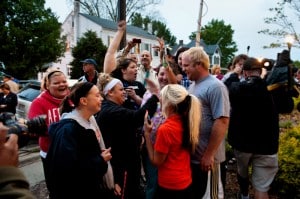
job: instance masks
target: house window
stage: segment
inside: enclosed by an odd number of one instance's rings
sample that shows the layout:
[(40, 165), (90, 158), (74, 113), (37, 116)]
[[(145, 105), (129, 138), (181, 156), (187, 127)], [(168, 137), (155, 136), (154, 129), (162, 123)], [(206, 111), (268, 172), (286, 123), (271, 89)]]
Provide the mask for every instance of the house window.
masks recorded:
[(217, 65), (221, 65), (220, 62), (220, 56), (218, 55), (213, 55), (213, 60), (212, 58), (213, 62), (212, 64), (214, 65), (217, 64)]
[(144, 50), (150, 51), (150, 49), (149, 44), (145, 43), (141, 43), (140, 47), (142, 52)]

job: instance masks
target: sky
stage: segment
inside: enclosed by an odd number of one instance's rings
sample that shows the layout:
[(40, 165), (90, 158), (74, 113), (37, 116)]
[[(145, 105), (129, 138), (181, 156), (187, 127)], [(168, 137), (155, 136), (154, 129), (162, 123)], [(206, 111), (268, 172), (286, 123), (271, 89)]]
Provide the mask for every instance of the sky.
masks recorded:
[[(288, 47), (283, 47), (272, 49), (264, 49), (263, 47), (277, 40), (272, 37), (267, 35), (256, 33), (259, 31), (268, 28), (272, 28), (276, 29), (276, 26), (269, 25), (264, 23), (264, 18), (269, 17), (273, 17), (274, 13), (270, 12), (268, 9), (276, 6), (276, 0), (228, 0), (224, 1), (216, 0), (205, 0), (203, 5), (201, 25), (202, 27), (208, 24), (212, 19), (223, 20), (226, 25), (230, 25), (234, 31), (233, 39), (236, 43), (239, 51), (235, 54), (247, 53), (247, 46), (251, 46), (247, 55), (258, 58), (269, 58), (276, 59), (277, 54)], [(162, 20), (166, 25), (174, 36), (179, 40), (183, 40), (185, 44), (189, 42), (188, 36), (193, 32), (197, 31), (200, 6), (200, 0), (162, 0), (162, 3), (155, 8), (159, 10)], [(59, 17), (58, 21), (63, 22), (67, 15), (72, 11), (72, 6), (68, 4), (69, 0), (46, 0), (46, 8), (50, 7), (52, 11)], [(291, 54), (292, 60), (300, 60), (300, 50), (292, 47)], [(296, 29), (300, 30), (300, 23), (298, 23), (298, 27)]]

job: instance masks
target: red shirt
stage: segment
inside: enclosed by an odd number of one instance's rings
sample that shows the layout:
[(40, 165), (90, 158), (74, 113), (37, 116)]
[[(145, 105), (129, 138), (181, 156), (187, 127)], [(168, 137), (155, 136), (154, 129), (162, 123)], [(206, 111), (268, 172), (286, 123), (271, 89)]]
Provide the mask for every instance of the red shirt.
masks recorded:
[(159, 126), (157, 133), (156, 141), (154, 147), (156, 151), (162, 153), (167, 154), (167, 158), (166, 158), (164, 163), (158, 167), (158, 183), (161, 187), (174, 190), (181, 190), (187, 188), (192, 182), (191, 170), (190, 165), (190, 152), (186, 149), (182, 148), (183, 126), (179, 115), (173, 115), (168, 117), (164, 123)]
[[(57, 122), (60, 120), (59, 107), (59, 106), (62, 101), (62, 99), (58, 99), (52, 96), (49, 92), (50, 91), (43, 91), (37, 98), (33, 100), (29, 109), (28, 116), (29, 119), (42, 115), (46, 115), (46, 123), (49, 128), (50, 123)], [(39, 139), (39, 143), (40, 149), (44, 152), (48, 152), (49, 142), (49, 136), (40, 136)]]

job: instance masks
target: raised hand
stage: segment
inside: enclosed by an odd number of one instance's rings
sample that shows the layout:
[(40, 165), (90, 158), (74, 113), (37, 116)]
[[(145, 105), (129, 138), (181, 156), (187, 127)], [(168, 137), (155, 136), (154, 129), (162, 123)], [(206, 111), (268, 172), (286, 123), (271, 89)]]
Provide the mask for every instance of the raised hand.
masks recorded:
[(10, 134), (8, 140), (7, 138), (7, 134), (8, 128), (6, 127), (0, 122), (0, 166), (13, 166), (17, 167), (18, 165), (18, 136), (15, 134)]

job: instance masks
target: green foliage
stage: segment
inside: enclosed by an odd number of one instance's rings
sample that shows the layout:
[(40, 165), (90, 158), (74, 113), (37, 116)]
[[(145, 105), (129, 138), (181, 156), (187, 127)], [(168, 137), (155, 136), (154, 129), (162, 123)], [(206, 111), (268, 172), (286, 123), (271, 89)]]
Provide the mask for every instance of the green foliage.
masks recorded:
[(152, 26), (152, 34), (153, 34), (160, 38), (163, 38), (166, 44), (170, 44), (168, 45), (173, 46), (176, 44), (176, 37), (172, 35), (170, 30), (167, 28), (165, 24), (160, 21), (156, 20), (153, 20), (149, 17), (145, 17), (144, 19), (140, 13), (135, 13), (131, 20), (131, 25), (142, 28), (143, 29), (147, 31), (148, 31), (148, 26), (151, 22)]
[(226, 136), (225, 148), (226, 154), (226, 159), (229, 160), (234, 157), (234, 152), (232, 146), (228, 143), (227, 138)]
[(280, 128), (288, 129), (292, 127), (292, 125), (293, 125), (291, 121), (282, 121), (284, 122), (280, 121), (279, 124)]
[(153, 33), (156, 33), (156, 36), (160, 38), (163, 38), (166, 43), (167, 44), (171, 46), (174, 46), (176, 43), (176, 37), (172, 35), (170, 30), (166, 27), (167, 26), (160, 21), (156, 21), (156, 20), (152, 22), (153, 28), (152, 26), (153, 30)]
[(300, 61), (296, 60), (297, 61), (293, 61), (293, 65), (298, 68), (300, 68)]
[(98, 73), (103, 71), (103, 67), (104, 59), (107, 48), (103, 43), (101, 38), (98, 38), (96, 32), (91, 31), (87, 31), (79, 40), (77, 44), (74, 48), (72, 52), (72, 56), (74, 57), (74, 60), (69, 64), (74, 67), (72, 67), (71, 77), (72, 79), (76, 79), (83, 75), (82, 67), (82, 63), (79, 62), (87, 58), (91, 58), (95, 59), (98, 65), (96, 69), (97, 69)]
[[(232, 29), (231, 25), (226, 25), (224, 21), (220, 20), (212, 19), (210, 22), (201, 29), (201, 38), (207, 45), (211, 45), (218, 44), (221, 50), (221, 61), (222, 67), (225, 67), (230, 63), (234, 56), (235, 52), (237, 52), (237, 46), (235, 42), (233, 40), (233, 35), (234, 31)], [(189, 38), (192, 40), (195, 39), (196, 35), (194, 32)]]
[[(300, 113), (300, 96), (299, 94), (298, 98), (293, 98), (294, 102), (294, 109), (298, 110)], [(299, 89), (300, 89), (300, 88), (299, 87)]]
[(142, 16), (140, 13), (135, 13), (132, 18), (130, 22), (131, 24), (132, 25), (137, 27), (142, 28), (145, 26), (146, 26), (146, 25)]
[(3, 61), (6, 66), (7, 72), (12, 74), (19, 79), (24, 79), (36, 77), (37, 72), (42, 71), (42, 66), (47, 63), (54, 61), (63, 54), (65, 43), (60, 37), (60, 24), (56, 16), (51, 11), (51, 9), (44, 9), (45, 0), (21, 0), (17, 1), (9, 0), (0, 2), (0, 22), (2, 26), (0, 28), (0, 34), (1, 38), (0, 43), (0, 60)]
[[(299, 94), (298, 98), (293, 98), (295, 107), (296, 109), (297, 104), (300, 103), (300, 96)], [(299, 87), (299, 89), (300, 89), (300, 88)]]
[(300, 168), (300, 125), (299, 125), (291, 129), (286, 132), (280, 134), (279, 145), (279, 150), (278, 154), (279, 160), (279, 170), (274, 181), (273, 186), (284, 198), (300, 198), (300, 180), (299, 176)]

